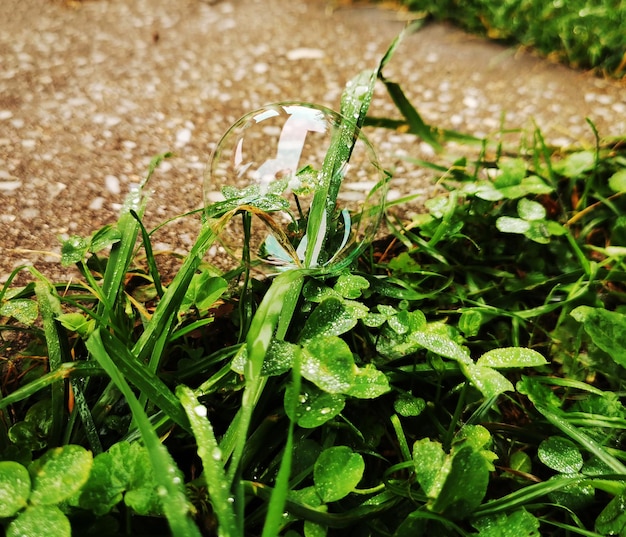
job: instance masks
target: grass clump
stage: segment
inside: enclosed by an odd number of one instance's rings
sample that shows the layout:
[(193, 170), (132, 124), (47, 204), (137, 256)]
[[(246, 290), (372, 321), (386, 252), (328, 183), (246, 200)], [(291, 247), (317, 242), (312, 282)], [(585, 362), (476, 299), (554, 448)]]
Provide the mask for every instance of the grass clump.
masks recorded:
[(456, 0), (433, 1), (423, 0), (406, 0), (402, 2), (413, 9), (427, 12), (439, 20), (449, 20), (469, 31), (507, 42), (518, 43), (532, 48), (549, 57), (555, 58), (577, 68), (594, 70), (618, 78), (626, 76), (626, 50), (624, 40), (624, 30), (626, 26), (626, 2), (619, 0), (580, 0), (566, 1), (558, 0), (547, 2), (540, 0), (510, 0), (502, 2), (489, 0), (473, 0), (469, 2), (460, 2)]
[[(345, 534), (375, 536), (610, 535), (623, 533), (626, 474), (624, 442), (626, 371), (626, 222), (624, 218), (626, 151), (623, 138), (567, 152), (548, 148), (538, 130), (514, 154), (486, 140), (478, 158), (428, 165), (437, 171), (443, 192), (426, 202), (427, 212), (409, 222), (388, 214), (389, 238), (356, 246), (350, 255), (338, 256), (364, 216), (341, 210), (335, 202), (378, 76), (384, 82), (410, 130), (439, 148), (451, 134), (426, 126), (399, 86), (381, 75), (396, 42), (377, 68), (354, 77), (342, 98), (342, 118), (317, 171), (309, 164), (265, 187), (221, 189), (225, 199), (207, 206), (199, 236), (172, 280), (160, 273), (142, 218), (148, 204), (144, 188), (130, 194), (116, 224), (63, 243), (63, 260), (79, 266), (81, 282), (51, 282), (32, 268), (33, 283), (13, 289), (9, 281), (0, 292), (3, 365), (0, 432), (0, 490), (9, 501), (1, 502), (0, 519), (8, 535), (129, 535), (310, 537)], [(245, 239), (240, 264), (222, 273), (206, 261), (206, 252), (238, 221)], [(256, 218), (265, 226), (264, 254), (274, 262), (274, 277), (255, 279), (256, 253), (249, 250)], [(370, 118), (369, 124), (396, 128), (397, 122)], [(312, 208), (299, 211), (308, 192)], [(281, 225), (284, 214), (292, 218), (284, 230)]]

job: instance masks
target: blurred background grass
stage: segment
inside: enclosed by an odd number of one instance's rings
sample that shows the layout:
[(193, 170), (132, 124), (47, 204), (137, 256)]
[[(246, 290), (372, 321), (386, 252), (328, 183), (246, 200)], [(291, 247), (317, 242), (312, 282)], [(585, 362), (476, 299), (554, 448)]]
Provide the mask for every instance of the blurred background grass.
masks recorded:
[(450, 21), (468, 31), (508, 43), (516, 43), (533, 48), (545, 56), (565, 63), (575, 68), (595, 70), (599, 73), (618, 78), (626, 77), (626, 0), (409, 0), (401, 0), (409, 9), (428, 13), (433, 19)]

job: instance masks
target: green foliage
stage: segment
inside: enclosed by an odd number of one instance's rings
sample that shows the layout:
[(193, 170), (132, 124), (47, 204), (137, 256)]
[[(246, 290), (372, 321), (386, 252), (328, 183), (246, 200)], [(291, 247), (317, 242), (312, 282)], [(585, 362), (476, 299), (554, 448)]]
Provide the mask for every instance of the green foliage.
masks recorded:
[(493, 39), (519, 43), (533, 47), (546, 55), (553, 55), (576, 67), (596, 69), (621, 78), (626, 74), (626, 66), (624, 61), (623, 30), (626, 23), (626, 4), (619, 0), (600, 0), (592, 2), (585, 0), (577, 0), (544, 2), (540, 0), (509, 0), (501, 2), (490, 0), (473, 0), (467, 3), (456, 0), (433, 1), (427, 0), (403, 0), (403, 3), (414, 9), (428, 12), (438, 19), (448, 19), (473, 32), (483, 34)]
[[(205, 254), (229, 222), (284, 209), (285, 184), (273, 192), (233, 186), (228, 200), (209, 206), (196, 242), (174, 273), (160, 272), (142, 218), (148, 201), (143, 187), (129, 196), (118, 222), (85, 238), (73, 237), (63, 244), (64, 261), (77, 264), (83, 280), (55, 285), (32, 268), (33, 282), (18, 290), (5, 285), (0, 293), (3, 366), (0, 431), (0, 519), (8, 535), (113, 535), (332, 536), (341, 534), (398, 537), (438, 535), (514, 536), (623, 534), (626, 481), (624, 316), (626, 312), (626, 236), (623, 140), (565, 153), (548, 149), (538, 130), (514, 157), (486, 142), (478, 159), (436, 165), (444, 191), (426, 202), (426, 212), (407, 222), (388, 215), (389, 236), (368, 246), (364, 256), (333, 259), (340, 227), (353, 217), (335, 210), (338, 170), (347, 164), (356, 126), (364, 123), (374, 81), (381, 78), (411, 131), (440, 150), (451, 135), (426, 126), (399, 87), (381, 74), (395, 47), (395, 41), (377, 69), (354, 77), (341, 103), (349, 114), (323, 163), (328, 175), (319, 192), (307, 183), (306, 192), (319, 200), (302, 220), (309, 238), (303, 263), (288, 263), (273, 278), (254, 280), (249, 252), (231, 272), (221, 273), (206, 263)], [(278, 238), (263, 248), (283, 248)], [(397, 127), (391, 120), (378, 126)]]

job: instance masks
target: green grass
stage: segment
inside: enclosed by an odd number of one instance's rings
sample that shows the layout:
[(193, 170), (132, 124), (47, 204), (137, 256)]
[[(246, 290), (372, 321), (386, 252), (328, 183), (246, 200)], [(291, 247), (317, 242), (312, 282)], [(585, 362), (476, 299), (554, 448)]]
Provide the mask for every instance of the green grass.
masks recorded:
[(531, 47), (546, 56), (555, 58), (577, 68), (594, 70), (618, 78), (626, 76), (626, 47), (624, 36), (626, 29), (626, 3), (622, 0), (560, 0), (547, 2), (542, 0), (473, 0), (466, 2), (455, 0), (432, 1), (426, 0), (403, 0), (411, 9), (425, 11), (438, 20), (449, 20), (472, 32), (487, 36), (492, 39)]
[[(539, 130), (528, 133), (515, 152), (486, 139), (477, 158), (446, 161), (446, 139), (467, 140), (469, 154), (476, 154), (476, 140), (427, 126), (399, 86), (382, 75), (396, 42), (377, 68), (357, 75), (347, 87), (340, 107), (345, 117), (336, 124), (318, 169), (300, 162), (288, 182), (282, 176), (265, 189), (254, 186), (221, 189), (226, 199), (205, 207), (200, 235), (172, 278), (161, 272), (142, 219), (151, 206), (143, 188), (129, 196), (117, 222), (86, 237), (72, 237), (63, 244), (63, 263), (77, 265), (82, 281), (52, 282), (31, 268), (32, 284), (15, 288), (10, 281), (0, 290), (2, 389), (0, 405), (0, 520), (8, 535), (155, 536), (379, 536), (622, 535), (625, 527), (626, 453), (624, 446), (626, 375), (626, 139), (597, 140), (595, 145), (566, 151), (546, 146)], [(416, 162), (433, 169), (444, 192), (426, 201), (426, 212), (408, 221), (391, 216), (408, 200), (396, 202), (385, 215), (389, 236), (375, 241), (362, 227), (379, 217), (385, 173), (362, 209), (347, 213), (339, 203), (344, 166), (355, 154), (358, 124), (392, 128), (402, 126), (440, 150), (439, 163)], [(242, 256), (230, 272), (219, 272), (205, 254), (234, 225), (241, 225)], [(404, 119), (366, 118), (375, 78), (382, 80)], [(256, 231), (274, 236), (251, 252)], [(165, 155), (154, 159), (145, 183), (158, 165)], [(259, 278), (258, 268), (275, 274)]]

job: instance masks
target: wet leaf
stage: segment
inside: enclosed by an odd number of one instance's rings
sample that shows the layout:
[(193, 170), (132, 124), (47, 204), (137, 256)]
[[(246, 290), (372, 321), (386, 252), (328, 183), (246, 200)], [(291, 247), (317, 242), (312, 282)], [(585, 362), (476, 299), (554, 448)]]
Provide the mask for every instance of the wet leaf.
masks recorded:
[(535, 221), (544, 219), (546, 216), (546, 210), (540, 203), (530, 200), (526, 198), (522, 198), (518, 203), (517, 210), (520, 217), (525, 220), (530, 221)]
[(458, 329), (467, 337), (475, 337), (479, 332), (483, 322), (484, 321), (483, 316), (479, 311), (473, 310), (470, 310), (463, 312), (458, 321)]
[(532, 462), (528, 454), (523, 451), (516, 451), (511, 454), (509, 461), (509, 467), (513, 470), (520, 472), (527, 473), (531, 473), (532, 469)]
[(227, 287), (227, 282), (222, 278), (212, 276), (208, 271), (203, 271), (193, 276), (185, 294), (185, 298), (182, 302), (179, 310), (179, 314), (189, 311), (194, 306), (202, 316), (215, 304), (215, 303), (225, 291)]
[(363, 306), (359, 307), (354, 303), (350, 303), (337, 297), (331, 296), (320, 303), (315, 309), (310, 316), (301, 332), (300, 339), (303, 341), (318, 337), (336, 336), (347, 332), (357, 324), (358, 320), (367, 314), (367, 310)]
[(316, 385), (323, 390), (329, 393), (345, 393), (353, 384), (356, 373), (356, 368), (352, 354), (346, 343), (338, 337), (318, 337), (307, 342), (303, 347), (301, 367), (302, 376)]
[(507, 233), (524, 234), (530, 230), (531, 226), (529, 222), (520, 218), (509, 217), (507, 216), (501, 216), (496, 221), (496, 226), (499, 231)]
[(571, 474), (579, 472), (583, 466), (583, 458), (577, 446), (572, 441), (567, 438), (558, 436), (552, 436), (541, 442), (538, 448), (538, 457), (545, 465), (554, 470), (566, 474)]
[(562, 160), (553, 164), (553, 170), (562, 175), (569, 178), (575, 178), (592, 169), (596, 163), (596, 156), (594, 152), (588, 151), (581, 151), (579, 152), (573, 153)]
[(120, 241), (122, 235), (117, 228), (110, 225), (106, 225), (92, 235), (89, 246), (89, 251), (95, 253), (96, 253)]
[(26, 468), (17, 462), (11, 461), (0, 461), (0, 518), (5, 518), (14, 516), (17, 512), (26, 506), (31, 488), (31, 481), (30, 476)]
[(77, 333), (82, 338), (86, 339), (95, 328), (95, 319), (89, 318), (82, 314), (77, 312), (73, 312), (60, 315), (56, 318), (66, 329)]
[(489, 468), (485, 457), (481, 453), (482, 449), (475, 449), (471, 442), (463, 441), (454, 445), (449, 455), (444, 453), (439, 443), (426, 439), (415, 443), (413, 453), (413, 460), (417, 479), (429, 499), (428, 508), (433, 511), (453, 519), (461, 519), (469, 516), (482, 501), (486, 492), (489, 479)]
[(369, 288), (369, 281), (361, 276), (350, 274), (342, 274), (337, 280), (337, 281), (333, 288), (338, 294), (345, 298), (352, 299), (360, 298), (363, 290)]
[(602, 535), (617, 535), (620, 537), (626, 536), (626, 493), (622, 493), (611, 500), (596, 519), (595, 526), (595, 530)]
[(15, 299), (4, 302), (0, 306), (0, 317), (9, 316), (7, 317), (12, 317), (21, 323), (31, 326), (37, 318), (39, 311), (37, 303), (35, 301), (27, 299)]
[(514, 385), (500, 373), (494, 369), (470, 363), (471, 364), (461, 364), (461, 369), (474, 386), (482, 393), (485, 398), (491, 398), (507, 391), (514, 391)]
[(35, 505), (55, 505), (67, 499), (77, 492), (87, 482), (93, 463), (92, 453), (77, 445), (66, 445), (61, 447), (52, 449), (47, 452), (39, 459), (33, 462), (29, 467), (32, 480), (32, 490), (30, 502)]
[[(292, 384), (289, 384), (285, 392), (284, 405), (287, 415), (301, 427), (306, 428), (314, 428), (323, 424), (337, 416), (343, 409), (345, 405), (345, 399), (343, 395), (326, 393), (311, 385), (303, 385), (301, 389), (300, 393), (295, 393)], [(292, 409), (295, 409), (295, 414), (292, 413)]]
[(411, 338), (420, 345), (430, 351), (438, 355), (458, 361), (467, 364), (473, 364), (468, 352), (462, 347), (448, 336), (438, 331), (436, 327), (429, 326), (425, 329), (411, 334)]
[(623, 367), (626, 367), (626, 315), (619, 313), (606, 310), (602, 308), (593, 308), (586, 306), (579, 306), (571, 312), (572, 317), (583, 324), (584, 329), (598, 347), (610, 355), (613, 360)]
[(344, 392), (350, 396), (362, 399), (372, 399), (390, 391), (389, 381), (386, 375), (377, 369), (373, 365), (369, 364), (364, 367), (356, 369), (356, 373), (353, 379), (350, 388)]
[(416, 441), (413, 447), (413, 460), (417, 479), (425, 494), (431, 498), (435, 498), (438, 494), (442, 486), (449, 468), (444, 468), (444, 463), (446, 460), (446, 455), (440, 443), (432, 441), (428, 438)]
[(362, 456), (346, 446), (335, 446), (322, 451), (315, 464), (313, 475), (316, 490), (324, 502), (332, 502), (343, 498), (353, 491), (360, 481), (364, 472), (365, 464)]
[(74, 235), (62, 242), (61, 251), (61, 261), (62, 265), (66, 266), (78, 263), (83, 260), (89, 248), (89, 242), (86, 238)]
[(394, 402), (394, 410), (403, 417), (412, 417), (420, 415), (427, 405), (424, 399), (416, 397), (407, 393), (402, 393)]
[(539, 537), (539, 522), (536, 517), (529, 513), (525, 509), (521, 509), (509, 514), (503, 513), (479, 518), (471, 523), (479, 532), (478, 537)]
[(526, 376), (522, 376), (522, 379), (516, 384), (516, 388), (519, 393), (526, 395), (534, 405), (543, 405), (559, 409), (561, 405), (561, 400), (545, 385), (535, 378)]
[(497, 348), (485, 353), (477, 360), (476, 365), (495, 368), (510, 368), (537, 367), (548, 363), (541, 354), (531, 349), (520, 347), (509, 347), (507, 348)]
[[(568, 508), (576, 512), (588, 507), (595, 500), (595, 489), (592, 484), (578, 481), (567, 485), (552, 492), (548, 495), (549, 499), (554, 503)], [(575, 478), (579, 474), (560, 474), (550, 479), (557, 479), (562, 475)]]
[(72, 532), (70, 523), (68, 519), (59, 508), (53, 505), (35, 505), (27, 509), (22, 513), (8, 526), (6, 537), (22, 537), (26, 536), (31, 537), (71, 537)]

